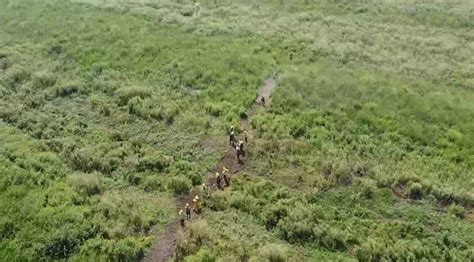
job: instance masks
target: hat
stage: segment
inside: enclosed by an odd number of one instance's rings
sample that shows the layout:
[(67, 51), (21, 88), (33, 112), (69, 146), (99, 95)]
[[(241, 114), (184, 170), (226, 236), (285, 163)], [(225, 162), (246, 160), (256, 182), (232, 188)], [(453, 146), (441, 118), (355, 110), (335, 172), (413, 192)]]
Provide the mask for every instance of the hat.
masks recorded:
[(186, 203), (186, 207), (189, 207), (189, 203)]
[(217, 171), (215, 175), (216, 177), (220, 176), (220, 175)]

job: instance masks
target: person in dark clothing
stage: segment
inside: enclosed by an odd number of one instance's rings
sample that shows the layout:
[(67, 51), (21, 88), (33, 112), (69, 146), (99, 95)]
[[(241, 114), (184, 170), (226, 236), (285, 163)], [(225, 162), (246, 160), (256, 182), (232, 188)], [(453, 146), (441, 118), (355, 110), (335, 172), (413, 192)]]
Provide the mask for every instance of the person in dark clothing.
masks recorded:
[(238, 163), (242, 164), (243, 163), (241, 159), (242, 153), (239, 146), (237, 146), (236, 148), (235, 146), (236, 156)]
[(243, 157), (244, 155), (245, 157), (244, 145), (243, 141), (239, 141), (238, 146)]
[(185, 225), (185, 218), (186, 218), (183, 210), (181, 209), (179, 212), (179, 218), (181, 226), (184, 227)]
[(222, 178), (221, 177), (219, 173), (217, 171), (216, 176), (216, 184), (218, 189), (221, 190), (223, 189), (221, 183)]
[(186, 219), (189, 219), (187, 220), (191, 219), (191, 209), (189, 205), (189, 203), (186, 203), (185, 209), (186, 215)]
[(263, 95), (260, 100), (263, 106), (265, 106), (265, 98)]
[(236, 140), (234, 131), (231, 131), (230, 135), (229, 136), (229, 141), (232, 147), (236, 146), (235, 145)]
[(226, 174), (223, 174), (224, 184), (225, 182), (225, 187), (231, 186), (230, 185), (228, 178)]

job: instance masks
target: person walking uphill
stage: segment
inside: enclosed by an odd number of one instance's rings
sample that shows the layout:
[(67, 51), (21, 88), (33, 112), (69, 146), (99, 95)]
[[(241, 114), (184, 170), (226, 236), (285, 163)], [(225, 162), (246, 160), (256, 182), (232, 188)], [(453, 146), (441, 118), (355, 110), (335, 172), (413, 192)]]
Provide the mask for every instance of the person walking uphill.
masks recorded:
[(245, 156), (244, 145), (243, 141), (239, 141), (238, 146), (241, 152), (242, 156)]
[(183, 210), (181, 209), (179, 212), (179, 220), (182, 227), (186, 226), (185, 225), (185, 218), (186, 218)]
[(188, 202), (187, 204), (186, 202), (185, 209), (186, 215), (186, 219), (189, 219), (187, 220), (191, 219), (191, 209)]
[(198, 214), (202, 213), (201, 212), (202, 206), (202, 204), (201, 200), (198, 195), (196, 195), (193, 200), (194, 205), (193, 210)]
[(222, 174), (224, 181), (225, 185), (223, 186), (226, 187), (230, 186), (230, 183), (228, 178), (226, 174), (229, 170), (224, 166), (223, 167)]
[(231, 131), (230, 135), (229, 136), (229, 141), (231, 146), (234, 147), (235, 147), (236, 140), (234, 131)]
[(242, 160), (241, 159), (242, 153), (239, 146), (236, 146), (235, 149), (236, 153), (236, 157), (239, 164), (243, 164)]
[(217, 172), (215, 175), (216, 181), (216, 185), (219, 190), (222, 190), (223, 189), (221, 183), (221, 177), (219, 173)]

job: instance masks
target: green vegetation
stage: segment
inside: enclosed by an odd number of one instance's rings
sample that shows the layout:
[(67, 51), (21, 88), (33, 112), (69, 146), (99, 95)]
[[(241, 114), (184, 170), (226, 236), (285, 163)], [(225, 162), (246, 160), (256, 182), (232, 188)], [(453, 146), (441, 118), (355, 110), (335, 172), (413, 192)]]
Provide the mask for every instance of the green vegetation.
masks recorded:
[[(134, 261), (141, 257), (164, 231), (164, 226), (176, 218), (176, 199), (204, 181), (220, 158), (227, 128), (232, 124), (237, 127), (256, 97), (259, 86), (272, 72), (278, 72), (278, 85), (270, 107), (257, 109), (249, 120), (251, 127), (246, 168), (232, 179), (232, 187), (206, 198), (203, 216), (192, 222), (179, 240), (175, 259), (189, 261), (247, 261), (436, 260), (465, 261), (474, 259), (474, 227), (472, 215), (474, 203), (474, 63), (474, 31), (473, 6), (468, 0), (412, 4), (406, 1), (354, 1), (202, 0), (198, 9), (191, 0), (108, 1), (104, 0), (65, 1), (0, 0), (0, 257), (6, 260)], [(211, 138), (215, 142), (200, 146)]]

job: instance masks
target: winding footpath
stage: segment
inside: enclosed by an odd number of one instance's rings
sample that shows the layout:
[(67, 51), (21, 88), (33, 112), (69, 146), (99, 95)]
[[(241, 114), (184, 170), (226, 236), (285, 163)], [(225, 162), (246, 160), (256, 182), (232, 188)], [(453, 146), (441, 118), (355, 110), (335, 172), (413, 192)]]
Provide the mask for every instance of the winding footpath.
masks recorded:
[[(186, 228), (181, 227), (178, 218), (166, 226), (165, 231), (158, 239), (154, 247), (144, 257), (141, 261), (148, 262), (166, 262), (172, 259), (175, 253), (178, 237), (181, 231), (186, 230)], [(228, 150), (228, 146), (226, 143), (225, 148), (226, 148), (219, 162), (212, 171), (206, 178), (206, 184), (211, 191), (217, 190), (217, 187), (213, 184), (215, 172), (220, 172), (224, 166), (229, 169), (229, 179), (233, 176), (237, 175), (243, 168), (243, 164), (237, 163), (234, 150)], [(271, 95), (275, 89), (277, 82), (275, 77), (270, 77), (262, 84), (255, 102), (247, 111), (248, 118), (251, 118), (254, 114), (260, 102), (260, 98), (264, 96), (266, 107), (271, 103)], [(187, 196), (177, 199), (178, 210), (184, 207), (187, 202), (191, 204), (194, 196), (198, 193), (198, 189), (192, 189)], [(250, 134), (252, 134), (248, 119), (240, 119), (240, 126)], [(201, 149), (202, 149), (210, 145), (218, 145), (220, 142), (207, 140), (201, 143)]]

